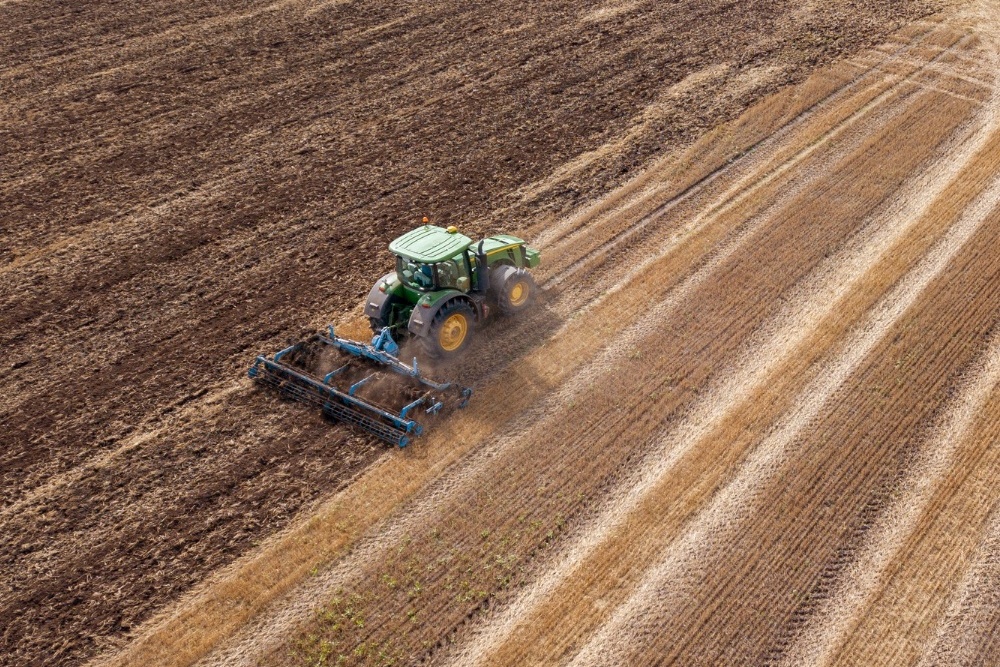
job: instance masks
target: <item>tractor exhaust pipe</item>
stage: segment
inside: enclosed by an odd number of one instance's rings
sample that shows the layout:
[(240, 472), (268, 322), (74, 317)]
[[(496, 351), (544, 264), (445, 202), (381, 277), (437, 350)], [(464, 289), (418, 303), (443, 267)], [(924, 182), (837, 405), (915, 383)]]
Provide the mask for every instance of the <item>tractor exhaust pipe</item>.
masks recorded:
[(483, 247), (485, 239), (479, 242), (476, 254), (477, 260), (477, 287), (480, 292), (485, 293), (489, 290), (490, 284), (490, 280), (486, 254)]

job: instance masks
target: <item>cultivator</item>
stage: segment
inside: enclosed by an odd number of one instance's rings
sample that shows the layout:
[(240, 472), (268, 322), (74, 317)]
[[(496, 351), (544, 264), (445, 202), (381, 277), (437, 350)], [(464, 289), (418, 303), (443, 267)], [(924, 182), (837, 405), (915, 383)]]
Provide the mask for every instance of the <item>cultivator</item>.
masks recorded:
[(318, 407), (331, 418), (360, 427), (386, 442), (402, 447), (424, 431), (424, 422), (453, 410), (465, 407), (473, 390), (453, 383), (438, 383), (421, 375), (416, 358), (410, 366), (398, 360), (399, 349), (385, 328), (369, 344), (338, 338), (332, 326), (326, 331), (280, 351), (271, 358), (259, 355), (247, 374), (254, 380), (276, 388), (285, 396)]

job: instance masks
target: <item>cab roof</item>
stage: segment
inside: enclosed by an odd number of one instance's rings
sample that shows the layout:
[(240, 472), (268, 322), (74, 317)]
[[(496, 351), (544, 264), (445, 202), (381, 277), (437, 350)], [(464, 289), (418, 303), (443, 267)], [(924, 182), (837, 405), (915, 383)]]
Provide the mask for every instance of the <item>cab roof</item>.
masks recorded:
[(423, 225), (399, 237), (390, 243), (389, 250), (393, 253), (421, 263), (432, 263), (450, 259), (470, 246), (473, 242), (470, 238), (456, 231), (452, 232), (440, 227), (432, 225)]

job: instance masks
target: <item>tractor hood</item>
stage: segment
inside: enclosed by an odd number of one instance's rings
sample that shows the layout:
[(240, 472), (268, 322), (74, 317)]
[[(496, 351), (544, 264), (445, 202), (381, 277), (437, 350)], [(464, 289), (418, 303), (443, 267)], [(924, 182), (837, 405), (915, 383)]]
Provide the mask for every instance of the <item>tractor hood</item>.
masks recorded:
[(423, 263), (433, 263), (448, 260), (472, 245), (472, 240), (468, 237), (455, 231), (451, 231), (432, 225), (424, 225), (409, 232), (391, 242), (389, 248), (392, 253)]

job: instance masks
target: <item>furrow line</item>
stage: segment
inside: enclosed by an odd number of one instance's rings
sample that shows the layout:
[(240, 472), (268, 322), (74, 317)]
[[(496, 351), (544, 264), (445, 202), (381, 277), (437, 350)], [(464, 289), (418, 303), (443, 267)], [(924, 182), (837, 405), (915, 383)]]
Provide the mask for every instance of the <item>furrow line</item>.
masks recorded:
[(605, 664), (619, 660), (629, 638), (636, 638), (649, 623), (641, 615), (655, 600), (661, 605), (667, 603), (671, 583), (682, 577), (681, 572), (694, 566), (711, 547), (719, 544), (750, 515), (759, 490), (779, 469), (780, 465), (791, 453), (796, 440), (857, 369), (867, 356), (968, 242), (1000, 201), (1000, 178), (993, 184), (903, 280), (884, 298), (846, 342), (844, 351), (822, 368), (817, 377), (801, 394), (802, 400), (767, 439), (753, 451), (734, 479), (722, 489), (670, 547), (663, 558), (649, 571), (641, 585), (590, 640), (573, 660), (572, 664)]
[[(987, 120), (982, 119), (941, 147), (939, 160), (922, 174), (912, 180), (889, 207), (866, 222), (861, 232), (843, 249), (832, 256), (789, 296), (784, 310), (742, 346), (735, 356), (740, 360), (735, 368), (706, 391), (688, 416), (660, 441), (647, 460), (635, 466), (643, 473), (623, 479), (617, 490), (607, 494), (616, 501), (590, 526), (581, 531), (581, 538), (543, 578), (533, 583), (473, 647), (461, 652), (460, 662), (473, 659), (490, 663), (489, 652), (499, 643), (506, 640), (518, 626), (530, 624), (529, 618), (539, 605), (549, 602), (552, 592), (576, 572), (599, 546), (606, 544), (614, 532), (621, 529), (646, 496), (697, 444), (704, 442), (718, 425), (733, 417), (733, 412), (748, 402), (761, 390), (814, 333), (822, 321), (838, 310), (845, 294), (858, 288), (861, 277), (883, 262), (885, 255), (911, 233), (943, 191), (952, 186), (967, 163), (980, 151), (993, 132)], [(668, 318), (668, 313), (654, 313), (649, 320), (655, 322)], [(625, 544), (624, 536), (616, 535), (615, 544)]]

